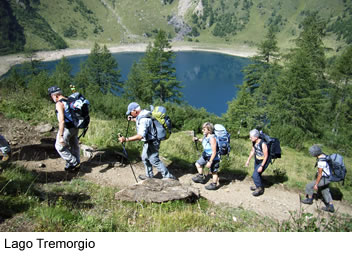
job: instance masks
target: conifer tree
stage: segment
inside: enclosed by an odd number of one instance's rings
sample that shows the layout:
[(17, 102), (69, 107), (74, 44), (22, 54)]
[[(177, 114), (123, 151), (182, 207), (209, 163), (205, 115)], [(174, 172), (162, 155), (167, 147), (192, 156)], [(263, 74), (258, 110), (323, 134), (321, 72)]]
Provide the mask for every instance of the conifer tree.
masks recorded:
[(293, 49), (288, 57), (285, 67), (279, 82), (279, 86), (275, 87), (270, 97), (270, 118), (273, 129), (277, 137), (281, 137), (287, 143), (297, 147), (297, 144), (301, 143), (305, 138), (310, 137), (319, 136), (321, 133), (320, 111), (323, 107), (325, 103), (324, 97), (321, 90), (322, 87), (323, 73), (325, 65), (324, 47), (322, 41), (323, 35), (323, 28), (318, 16), (314, 13), (309, 15), (304, 21), (303, 30), (298, 39), (296, 44), (297, 48)]
[(182, 94), (180, 90), (182, 87), (179, 82), (176, 78), (176, 70), (173, 66), (175, 55), (171, 49), (171, 46), (168, 41), (165, 31), (159, 30), (153, 45), (149, 44), (147, 48), (145, 56), (142, 61), (144, 68), (148, 72), (150, 77), (146, 78), (151, 84), (150, 86), (154, 91), (154, 95), (153, 97), (154, 101), (166, 102), (167, 101), (181, 103)]
[(151, 84), (149, 79), (149, 75), (142, 63), (134, 63), (128, 76), (128, 78), (124, 86), (124, 96), (131, 100), (144, 103), (153, 103), (153, 98), (154, 92), (151, 86), (153, 84)]
[[(277, 43), (275, 31), (272, 26), (270, 27), (265, 38), (258, 46), (258, 54), (252, 58), (252, 63), (243, 69), (244, 75), (244, 83), (240, 87), (240, 91), (238, 92), (236, 100), (229, 104), (229, 107), (227, 117), (232, 117), (232, 119), (236, 119), (237, 126), (240, 126), (239, 122), (242, 121), (241, 124), (250, 128), (262, 128), (269, 122), (267, 107), (268, 109), (268, 100), (272, 90), (278, 84), (277, 79), (281, 73), (281, 68), (276, 61), (279, 56), (279, 48), (277, 47)], [(240, 115), (236, 110), (238, 108), (247, 115), (244, 116)], [(247, 100), (251, 97), (251, 101)], [(245, 105), (249, 105), (246, 108)], [(237, 114), (234, 117), (233, 114)]]
[(118, 69), (118, 64), (117, 62), (105, 45), (102, 49), (96, 42), (85, 63), (81, 66), (81, 70), (76, 77), (77, 86), (85, 88), (89, 86), (89, 91), (94, 92), (100, 92), (104, 94), (112, 93), (116, 93), (122, 86), (122, 82), (120, 80), (121, 75)]
[(330, 77), (334, 82), (334, 86), (330, 92), (331, 104), (330, 110), (334, 111), (329, 113), (331, 114), (330, 121), (333, 121), (331, 129), (335, 137), (343, 135), (346, 136), (352, 136), (351, 130), (352, 128), (351, 124), (352, 120), (352, 46), (349, 46), (336, 60), (333, 65), (330, 71)]

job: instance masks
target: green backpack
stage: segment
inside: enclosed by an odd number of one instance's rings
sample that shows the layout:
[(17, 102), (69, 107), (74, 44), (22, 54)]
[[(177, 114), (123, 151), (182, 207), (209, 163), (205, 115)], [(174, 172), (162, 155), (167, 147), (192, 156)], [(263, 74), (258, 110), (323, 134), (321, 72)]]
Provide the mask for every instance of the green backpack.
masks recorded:
[(165, 140), (169, 138), (171, 134), (172, 124), (171, 125), (171, 120), (167, 114), (166, 113), (166, 108), (162, 106), (158, 106), (154, 107), (151, 104), (151, 108), (152, 116), (153, 126), (157, 134), (156, 136), (158, 140)]

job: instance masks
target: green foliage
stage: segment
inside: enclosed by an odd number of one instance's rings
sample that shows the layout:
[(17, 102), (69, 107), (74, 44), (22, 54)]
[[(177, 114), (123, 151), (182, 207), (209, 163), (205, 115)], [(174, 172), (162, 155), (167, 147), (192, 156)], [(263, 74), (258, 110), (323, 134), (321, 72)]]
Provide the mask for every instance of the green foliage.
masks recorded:
[(167, 101), (177, 103), (181, 103), (182, 94), (180, 90), (180, 82), (176, 80), (176, 72), (174, 67), (172, 66), (175, 55), (171, 50), (171, 46), (167, 39), (165, 31), (159, 30), (153, 45), (149, 44), (146, 51), (145, 56), (141, 59), (139, 64), (134, 64), (132, 68), (125, 86), (125, 96), (136, 101), (143, 101), (151, 103), (155, 102), (159, 102), (163, 103)]
[(83, 91), (96, 94), (100, 92), (104, 94), (113, 93), (117, 93), (120, 88), (122, 87), (122, 83), (120, 81), (121, 75), (118, 69), (118, 64), (109, 51), (106, 46), (102, 48), (96, 43), (88, 56), (88, 59), (82, 64), (80, 72), (76, 76), (75, 82), (79, 88), (83, 89)]
[(66, 88), (72, 83), (73, 77), (71, 74), (72, 67), (68, 61), (65, 57), (62, 57), (60, 61), (57, 65), (53, 74), (53, 80), (54, 80), (56, 85), (62, 89), (64, 89)]
[(352, 229), (352, 218), (348, 216), (344, 215), (333, 215), (329, 218), (326, 218), (320, 214), (316, 216), (310, 213), (304, 212), (301, 210), (300, 212), (296, 212), (290, 213), (291, 219), (283, 222), (278, 225), (278, 231), (281, 232), (350, 232)]
[(0, 1), (0, 15), (1, 19), (0, 28), (0, 55), (8, 54), (18, 52), (24, 51), (25, 39), (24, 30), (22, 26), (18, 22), (15, 16), (11, 7), (7, 1)]

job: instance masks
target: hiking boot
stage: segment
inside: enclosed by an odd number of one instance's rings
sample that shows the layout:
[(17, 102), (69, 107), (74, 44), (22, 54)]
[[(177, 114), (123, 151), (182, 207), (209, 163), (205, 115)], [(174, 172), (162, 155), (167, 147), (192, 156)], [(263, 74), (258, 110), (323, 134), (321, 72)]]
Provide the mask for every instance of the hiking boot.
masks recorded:
[(218, 187), (215, 183), (211, 183), (207, 185), (206, 184), (205, 189), (210, 190), (217, 190), (218, 188)]
[(168, 179), (177, 180), (178, 182), (178, 180), (175, 176), (171, 175), (169, 177), (165, 177), (162, 179)]
[(257, 187), (259, 188), (256, 188), (252, 194), (252, 195), (256, 197), (262, 195), (264, 193), (264, 189), (261, 187)]
[(149, 179), (147, 178), (152, 178), (154, 177), (150, 177), (143, 175), (139, 175), (138, 178), (143, 181), (144, 180)]
[(250, 189), (252, 191), (254, 191), (258, 188), (255, 186), (251, 186)]
[(204, 175), (200, 174), (197, 174), (196, 176), (192, 178), (193, 182), (198, 183), (204, 184), (206, 183), (206, 179)]
[(313, 204), (313, 198), (307, 198), (301, 201), (303, 204), (308, 204), (309, 205)]
[(78, 170), (80, 167), (80, 163), (76, 161), (76, 162), (72, 164), (73, 163), (70, 163), (66, 162), (65, 169), (65, 171), (71, 171)]
[(331, 204), (329, 204), (324, 207), (322, 207), (322, 210), (328, 212), (334, 213), (335, 211), (334, 206)]

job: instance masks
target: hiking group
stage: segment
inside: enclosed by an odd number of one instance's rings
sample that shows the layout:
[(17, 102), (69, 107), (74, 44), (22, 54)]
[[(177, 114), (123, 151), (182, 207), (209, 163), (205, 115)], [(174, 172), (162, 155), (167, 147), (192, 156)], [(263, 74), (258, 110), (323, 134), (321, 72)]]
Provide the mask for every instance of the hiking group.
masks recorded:
[[(160, 159), (159, 152), (161, 141), (169, 138), (171, 131), (171, 119), (167, 116), (165, 107), (159, 106), (155, 107), (151, 106), (151, 110), (143, 109), (137, 102), (132, 102), (128, 105), (126, 114), (128, 123), (126, 136), (119, 135), (118, 139), (125, 151), (124, 143), (132, 141), (143, 141), (143, 146), (141, 156), (145, 169), (145, 175), (138, 176), (141, 181), (154, 177), (153, 168), (155, 166), (164, 179), (178, 180)], [(89, 116), (89, 101), (71, 87), (73, 94), (66, 98), (58, 86), (52, 86), (47, 91), (54, 102), (59, 126), (56, 138), (55, 147), (59, 154), (66, 162), (64, 169), (68, 171), (77, 171), (80, 166), (80, 155), (79, 138), (86, 133), (90, 121)], [(205, 189), (210, 190), (216, 190), (220, 188), (219, 172), (222, 156), (229, 155), (230, 149), (230, 135), (223, 125), (207, 122), (202, 125), (203, 138), (192, 137), (198, 151), (197, 142), (201, 142), (203, 151), (195, 164), (198, 174), (191, 179), (194, 183), (206, 184), (208, 177), (203, 168), (209, 169), (212, 179)], [(329, 187), (329, 183), (345, 180), (346, 169), (341, 155), (337, 154), (325, 155), (317, 144), (309, 148), (309, 154), (316, 158), (317, 173), (316, 180), (306, 185), (306, 197), (301, 203), (308, 204), (313, 204), (314, 192), (321, 192), (325, 205), (322, 209), (329, 212), (335, 212)], [(254, 185), (250, 187), (253, 196), (257, 197), (264, 193), (264, 185), (262, 179), (262, 174), (275, 159), (281, 157), (280, 141), (271, 137), (256, 129), (249, 131), (249, 136), (252, 146), (247, 160), (244, 166), (248, 167), (251, 160), (254, 156), (254, 170), (252, 176)], [(4, 137), (0, 135), (0, 148), (1, 162), (8, 161), (11, 151), (10, 146)], [(128, 137), (128, 128), (130, 121), (136, 122), (136, 134)], [(82, 135), (78, 136), (79, 129), (84, 129)], [(136, 182), (137, 179), (130, 163)]]

